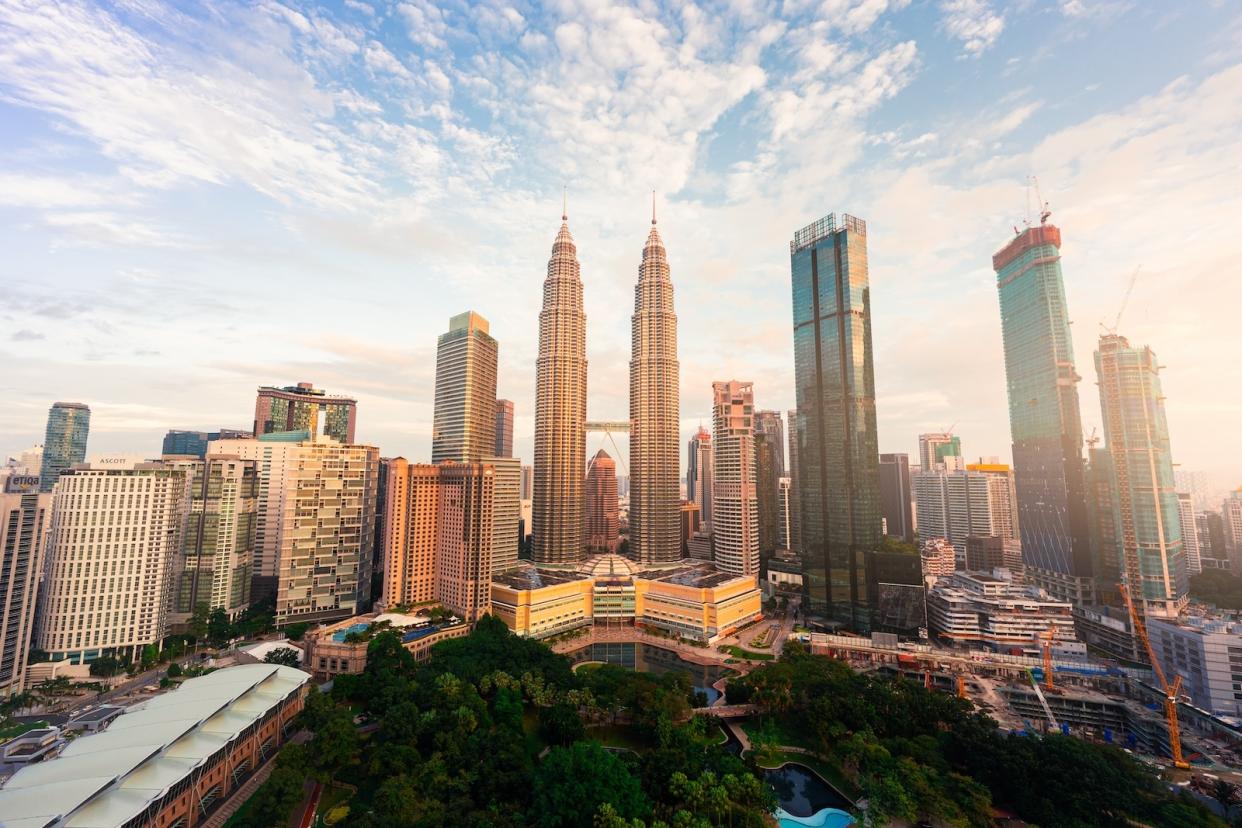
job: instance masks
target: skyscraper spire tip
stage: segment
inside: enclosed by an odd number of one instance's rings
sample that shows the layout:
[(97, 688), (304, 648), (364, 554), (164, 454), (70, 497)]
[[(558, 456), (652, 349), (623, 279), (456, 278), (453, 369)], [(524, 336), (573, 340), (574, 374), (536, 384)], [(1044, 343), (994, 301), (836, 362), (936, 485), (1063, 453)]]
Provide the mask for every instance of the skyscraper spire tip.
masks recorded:
[(562, 221), (567, 221), (567, 186), (563, 186), (563, 200)]
[(652, 195), (652, 226), (656, 225), (656, 192), (653, 188)]

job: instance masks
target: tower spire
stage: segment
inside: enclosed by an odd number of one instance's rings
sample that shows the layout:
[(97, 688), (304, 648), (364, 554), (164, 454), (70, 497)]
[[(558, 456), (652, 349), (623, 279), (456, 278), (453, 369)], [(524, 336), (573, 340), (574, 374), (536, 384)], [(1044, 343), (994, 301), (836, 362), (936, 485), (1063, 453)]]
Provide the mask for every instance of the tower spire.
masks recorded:
[(653, 227), (657, 223), (656, 216), (656, 192), (653, 188), (652, 193), (652, 223)]
[(562, 221), (567, 221), (567, 186), (563, 186), (563, 202), (562, 217)]

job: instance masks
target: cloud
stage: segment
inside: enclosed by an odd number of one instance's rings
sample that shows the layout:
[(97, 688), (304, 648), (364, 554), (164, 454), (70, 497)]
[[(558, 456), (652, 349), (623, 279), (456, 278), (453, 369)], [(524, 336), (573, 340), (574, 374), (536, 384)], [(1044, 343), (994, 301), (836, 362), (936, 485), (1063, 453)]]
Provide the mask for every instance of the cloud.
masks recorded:
[(942, 28), (952, 37), (960, 41), (967, 56), (977, 57), (992, 47), (1003, 31), (1005, 24), (1003, 14), (994, 11), (986, 0), (944, 0), (940, 3)]
[(11, 341), (17, 342), (40, 341), (46, 338), (43, 334), (27, 329), (20, 329), (10, 336)]

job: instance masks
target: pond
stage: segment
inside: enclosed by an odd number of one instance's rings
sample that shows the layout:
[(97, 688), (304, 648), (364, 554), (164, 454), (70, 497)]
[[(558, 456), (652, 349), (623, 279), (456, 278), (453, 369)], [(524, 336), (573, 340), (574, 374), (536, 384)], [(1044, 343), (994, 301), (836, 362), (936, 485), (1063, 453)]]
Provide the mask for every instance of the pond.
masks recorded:
[(619, 665), (636, 671), (658, 675), (675, 671), (688, 673), (695, 690), (705, 695), (710, 706), (721, 694), (711, 686), (725, 674), (728, 668), (718, 665), (700, 665), (685, 660), (675, 651), (644, 643), (610, 642), (598, 642), (566, 654), (574, 664), (593, 661)]
[(852, 803), (805, 765), (788, 763), (779, 768), (766, 770), (765, 778), (776, 793), (780, 807), (792, 816), (803, 818), (811, 817), (826, 808), (845, 809), (852, 807)]

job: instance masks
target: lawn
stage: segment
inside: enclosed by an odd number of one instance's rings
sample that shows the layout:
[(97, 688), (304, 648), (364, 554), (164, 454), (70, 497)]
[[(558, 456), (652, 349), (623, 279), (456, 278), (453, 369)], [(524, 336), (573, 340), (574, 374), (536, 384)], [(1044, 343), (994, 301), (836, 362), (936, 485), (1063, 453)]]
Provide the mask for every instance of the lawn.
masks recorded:
[[(817, 748), (810, 736), (802, 731), (787, 727), (777, 718), (773, 716), (765, 717), (764, 725), (772, 731), (778, 745), (785, 746), (792, 746), (812, 750)], [(747, 736), (753, 740), (757, 732), (761, 729), (758, 721), (754, 719), (746, 719), (740, 723)]]
[(774, 659), (773, 653), (764, 653), (748, 650), (732, 645), (724, 645), (720, 649), (737, 658), (762, 661), (766, 661)]
[(14, 738), (32, 730), (47, 726), (47, 721), (37, 721), (35, 722), (13, 722), (0, 728), (0, 741), (5, 741)]
[(353, 796), (354, 792), (348, 788), (333, 784), (324, 787), (316, 812), (319, 817), (326, 817), (332, 809), (348, 802)]

